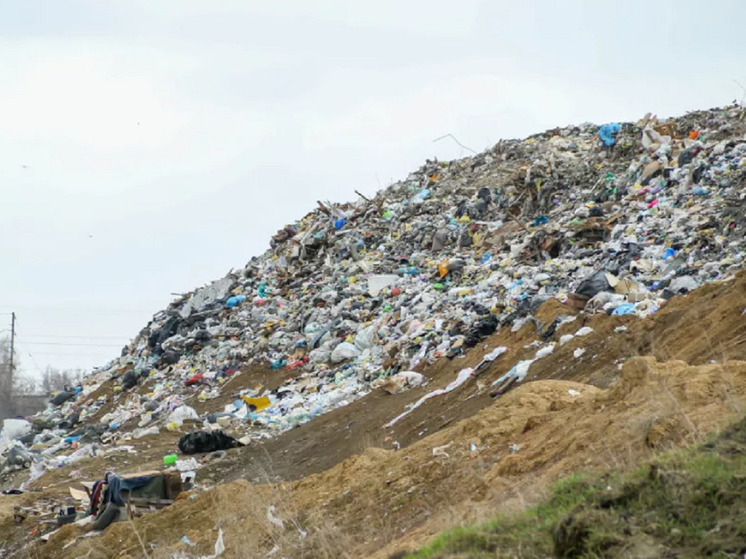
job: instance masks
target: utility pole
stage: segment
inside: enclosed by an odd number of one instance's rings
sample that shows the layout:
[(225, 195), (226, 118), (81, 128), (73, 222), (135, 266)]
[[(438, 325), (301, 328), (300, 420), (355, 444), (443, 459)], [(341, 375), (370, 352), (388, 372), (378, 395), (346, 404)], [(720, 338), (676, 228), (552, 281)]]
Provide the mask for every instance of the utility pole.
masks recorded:
[[(11, 415), (12, 399), (13, 371), (14, 367), (15, 351), (14, 345), (15, 339), (15, 321), (16, 317), (13, 311), (11, 322), (10, 351), (7, 371), (5, 366), (0, 371), (0, 420)], [(4, 357), (1, 361), (5, 361)]]
[(9, 373), (8, 378), (9, 386), (8, 388), (10, 397), (10, 390), (11, 392), (13, 387), (14, 353), (15, 327), (16, 316), (14, 311), (11, 314), (11, 331), (10, 352)]

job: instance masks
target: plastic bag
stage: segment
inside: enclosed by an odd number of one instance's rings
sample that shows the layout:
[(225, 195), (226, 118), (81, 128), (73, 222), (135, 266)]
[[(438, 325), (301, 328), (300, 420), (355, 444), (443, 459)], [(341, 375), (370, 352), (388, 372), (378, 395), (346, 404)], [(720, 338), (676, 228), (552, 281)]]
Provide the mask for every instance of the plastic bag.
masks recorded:
[(611, 291), (612, 289), (610, 284), (607, 279), (606, 272), (601, 269), (590, 276), (584, 279), (576, 289), (575, 293), (591, 298), (604, 291)]
[(380, 292), (384, 288), (389, 286), (399, 280), (399, 277), (394, 275), (373, 275), (368, 278), (368, 290), (369, 294), (373, 296), (377, 296)]
[(239, 296), (234, 296), (227, 299), (226, 304), (227, 307), (232, 308), (245, 301), (247, 296), (243, 295), (237, 295)]
[(167, 423), (175, 423), (181, 425), (186, 419), (191, 419), (199, 421), (199, 416), (195, 410), (189, 406), (183, 405), (178, 407), (170, 414), (168, 418)]
[(377, 336), (376, 335), (376, 329), (373, 325), (358, 332), (355, 338), (355, 346), (358, 350), (363, 351), (372, 347), (375, 345)]
[(618, 123), (609, 123), (602, 125), (599, 129), (599, 136), (603, 143), (607, 146), (611, 146), (615, 144), (615, 140), (614, 136), (621, 131), (621, 125)]
[(3, 434), (8, 440), (12, 440), (28, 434), (31, 430), (32, 426), (28, 421), (21, 419), (5, 419), (3, 422)]
[(361, 352), (356, 346), (348, 342), (342, 342), (332, 351), (331, 355), (331, 359), (332, 363), (338, 363), (345, 360), (355, 358), (359, 356)]
[(400, 393), (410, 388), (421, 386), (426, 380), (423, 374), (412, 371), (403, 371), (375, 383), (374, 384), (374, 388), (381, 388), (390, 394), (395, 394)]

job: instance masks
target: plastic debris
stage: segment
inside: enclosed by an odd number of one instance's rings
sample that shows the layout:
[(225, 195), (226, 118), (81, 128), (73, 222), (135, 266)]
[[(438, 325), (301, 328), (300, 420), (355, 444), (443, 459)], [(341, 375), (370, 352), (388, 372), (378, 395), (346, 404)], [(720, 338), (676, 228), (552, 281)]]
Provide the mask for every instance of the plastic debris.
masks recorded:
[[(387, 383), (390, 390), (422, 390), (425, 368), (441, 359), (458, 359), (475, 350), (487, 354), (474, 369), (462, 369), (447, 387), (427, 393), (387, 424), (391, 425), (431, 399), (464, 385), (469, 379), (501, 367), (503, 349), (490, 347), (490, 337), (502, 328), (517, 332), (528, 328), (538, 341), (535, 357), (516, 362), (490, 386), (496, 397), (527, 378), (532, 362), (594, 331), (586, 326), (573, 333), (565, 324), (577, 315), (602, 313), (627, 316), (624, 321), (648, 317), (673, 297), (682, 296), (708, 282), (726, 279), (743, 267), (746, 248), (746, 214), (740, 210), (746, 145), (739, 119), (741, 108), (735, 106), (664, 120), (648, 115), (637, 123), (569, 126), (548, 131), (524, 140), (505, 140), (483, 153), (450, 162), (431, 161), (375, 195), (347, 203), (325, 203), (272, 235), (268, 249), (218, 280), (177, 297), (142, 328), (120, 354), (85, 377), (84, 381), (53, 396), (48, 407), (33, 418), (31, 430), (17, 436), (5, 428), (0, 440), (0, 452), (5, 460), (11, 446), (40, 447), (28, 470), (31, 478), (102, 451), (98, 443), (146, 437), (165, 430), (180, 431), (224, 429), (246, 442), (271, 437), (356, 400)], [(259, 367), (283, 380), (235, 390), (232, 379), (250, 367)], [(564, 315), (546, 324), (537, 319), (541, 305), (552, 298), (565, 306)], [(220, 402), (225, 407), (201, 414), (184, 402)]]
[(599, 129), (599, 136), (601, 140), (605, 146), (611, 146), (615, 144), (615, 137), (621, 130), (621, 125), (618, 123), (610, 123), (602, 125)]

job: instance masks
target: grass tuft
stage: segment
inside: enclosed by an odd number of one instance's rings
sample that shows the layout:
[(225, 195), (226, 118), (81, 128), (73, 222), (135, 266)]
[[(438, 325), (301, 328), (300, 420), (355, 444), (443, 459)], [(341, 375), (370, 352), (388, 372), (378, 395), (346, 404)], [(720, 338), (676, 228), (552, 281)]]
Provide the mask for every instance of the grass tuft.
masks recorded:
[(493, 557), (556, 557), (572, 559), (611, 558), (646, 558), (664, 556), (689, 557), (744, 557), (746, 545), (746, 419), (742, 419), (710, 442), (691, 448), (671, 451), (660, 455), (631, 473), (623, 475), (614, 470), (593, 477), (577, 473), (557, 483), (545, 501), (521, 514), (502, 515), (482, 525), (452, 529), (439, 535), (426, 548), (401, 556), (413, 559), (444, 559)]

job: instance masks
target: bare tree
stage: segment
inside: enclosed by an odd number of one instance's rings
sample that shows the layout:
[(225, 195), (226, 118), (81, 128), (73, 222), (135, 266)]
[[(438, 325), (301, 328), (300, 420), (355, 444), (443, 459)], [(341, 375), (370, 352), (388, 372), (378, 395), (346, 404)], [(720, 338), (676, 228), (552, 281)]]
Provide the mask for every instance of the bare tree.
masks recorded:
[(12, 377), (10, 363), (10, 342), (8, 338), (0, 338), (0, 417), (7, 417), (11, 409), (12, 397)]
[(41, 389), (46, 393), (62, 391), (67, 387), (74, 386), (81, 382), (85, 372), (81, 369), (65, 369), (61, 370), (48, 366), (43, 373), (41, 383)]
[(12, 393), (14, 396), (23, 395), (37, 395), (41, 394), (41, 389), (38, 385), (37, 379), (23, 374), (16, 373), (13, 378), (13, 386)]

